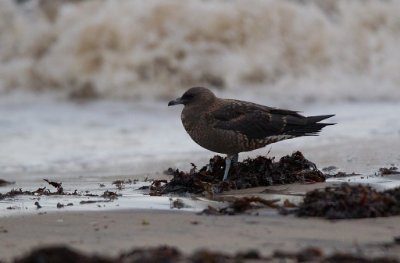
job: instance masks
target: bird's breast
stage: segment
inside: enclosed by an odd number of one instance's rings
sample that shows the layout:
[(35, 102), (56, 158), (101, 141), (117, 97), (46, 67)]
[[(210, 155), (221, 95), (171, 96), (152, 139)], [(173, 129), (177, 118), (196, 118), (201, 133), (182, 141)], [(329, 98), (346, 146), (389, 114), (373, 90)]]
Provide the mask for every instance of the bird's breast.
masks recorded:
[(198, 144), (204, 148), (214, 152), (229, 154), (234, 154), (242, 151), (246, 151), (250, 142), (249, 142), (245, 136), (242, 136), (231, 131), (222, 130), (215, 127), (215, 123), (213, 123), (212, 118), (206, 114), (191, 114), (189, 115), (184, 112), (183, 111), (181, 117), (183, 126), (192, 139)]
[(182, 123), (185, 129), (192, 139), (198, 144), (204, 148), (212, 151), (221, 153), (225, 153), (225, 151), (220, 151), (223, 150), (220, 145), (223, 141), (220, 135), (215, 130), (212, 123), (211, 124), (208, 117), (207, 119), (207, 114), (202, 114), (199, 112), (195, 113), (191, 112), (189, 115), (187, 112), (183, 111), (181, 117)]

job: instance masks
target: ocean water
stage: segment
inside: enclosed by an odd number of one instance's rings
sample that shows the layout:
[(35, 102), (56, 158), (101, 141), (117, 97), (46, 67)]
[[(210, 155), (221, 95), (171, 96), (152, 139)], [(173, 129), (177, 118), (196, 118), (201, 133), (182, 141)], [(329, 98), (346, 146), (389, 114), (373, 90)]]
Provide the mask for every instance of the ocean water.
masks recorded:
[[(200, 166), (205, 164), (215, 154), (202, 148), (193, 142), (182, 126), (180, 119), (181, 106), (167, 107), (167, 101), (149, 102), (105, 101), (101, 100), (84, 103), (75, 103), (52, 97), (31, 97), (23, 99), (19, 96), (9, 96), (0, 99), (0, 144), (0, 178), (14, 180), (20, 178), (26, 180), (42, 179), (44, 175), (62, 179), (74, 177), (125, 177), (142, 179), (160, 177), (165, 170), (170, 167), (189, 170), (191, 161)], [(331, 121), (338, 124), (324, 128), (319, 137), (306, 137), (283, 141), (252, 152), (239, 154), (241, 159), (267, 153), (278, 158), (298, 150), (302, 151), (306, 157), (317, 163), (318, 167), (336, 166), (340, 171), (372, 174), (380, 168), (400, 164), (400, 124), (398, 120), (398, 103), (380, 102), (349, 102), (328, 104), (309, 104), (299, 108), (307, 115), (336, 113)]]
[(336, 114), (332, 121), (339, 124), (325, 128), (320, 137), (302, 138), (281, 142), (254, 152), (241, 154), (241, 158), (267, 153), (271, 148), (271, 155), (279, 157), (299, 149), (320, 167), (335, 165), (341, 171), (373, 174), (382, 166), (400, 165), (400, 125), (399, 120), (400, 102), (400, 2), (395, 0), (379, 1), (311, 1), (280, 0), (248, 1), (199, 0), (99, 1), (34, 0), (18, 1), (0, 1), (0, 178), (14, 180), (39, 180), (45, 175), (55, 178), (100, 177), (105, 178), (123, 176), (139, 178), (162, 176), (162, 172), (170, 166), (188, 170), (191, 162), (204, 165), (214, 154), (193, 143), (180, 124), (180, 107), (167, 107), (166, 103), (193, 85), (204, 85), (212, 88), (220, 96), (248, 100), (267, 105), (303, 111), (305, 115), (320, 114)]
[(101, 0), (75, 1), (61, 0), (37, 0), (15, 1), (0, 1), (0, 91), (4, 94), (15, 90), (57, 92), (65, 97), (78, 97), (85, 96), (124, 99), (163, 98), (178, 94), (187, 87), (194, 85), (207, 85), (223, 90), (240, 92), (250, 89), (261, 96), (279, 99), (284, 95), (286, 99), (301, 101), (383, 100), (398, 101), (400, 97), (400, 53), (397, 46), (400, 41), (400, 2), (396, 0), (350, 0), (254, 0), (250, 1), (198, 0), (187, 1), (175, 0), (123, 1)]

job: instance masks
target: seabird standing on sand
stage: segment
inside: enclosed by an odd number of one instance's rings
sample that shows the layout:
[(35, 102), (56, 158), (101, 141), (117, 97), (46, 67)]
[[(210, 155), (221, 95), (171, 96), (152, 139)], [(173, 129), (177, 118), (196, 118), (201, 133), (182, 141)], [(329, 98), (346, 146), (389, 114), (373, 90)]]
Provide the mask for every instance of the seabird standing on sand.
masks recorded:
[(181, 120), (186, 131), (197, 144), (211, 151), (226, 154), (227, 156), (223, 180), (227, 179), (229, 170), (232, 162), (238, 162), (238, 153), (254, 150), (279, 141), (302, 136), (316, 136), (322, 128), (333, 123), (318, 123), (335, 115), (328, 115), (312, 116), (308, 117), (300, 115), (297, 111), (279, 109), (239, 100), (217, 98), (209, 89), (202, 87), (193, 87), (186, 91), (181, 97), (169, 102), (168, 106), (180, 104), (184, 105), (181, 115)]

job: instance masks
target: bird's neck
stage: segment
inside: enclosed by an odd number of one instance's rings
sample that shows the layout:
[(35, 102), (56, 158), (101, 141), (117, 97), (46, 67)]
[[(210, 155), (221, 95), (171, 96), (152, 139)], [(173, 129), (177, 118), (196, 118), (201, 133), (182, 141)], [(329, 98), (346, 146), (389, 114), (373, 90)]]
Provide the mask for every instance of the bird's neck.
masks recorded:
[(202, 113), (202, 111), (200, 108), (196, 107), (184, 107), (183, 111), (182, 109), (181, 118), (183, 123), (187, 125), (184, 126), (191, 126), (195, 125), (195, 124), (200, 117)]
[(208, 106), (200, 105), (191, 105), (189, 106), (185, 106), (181, 114), (182, 123), (183, 123), (186, 129), (195, 129), (198, 124), (202, 120)]

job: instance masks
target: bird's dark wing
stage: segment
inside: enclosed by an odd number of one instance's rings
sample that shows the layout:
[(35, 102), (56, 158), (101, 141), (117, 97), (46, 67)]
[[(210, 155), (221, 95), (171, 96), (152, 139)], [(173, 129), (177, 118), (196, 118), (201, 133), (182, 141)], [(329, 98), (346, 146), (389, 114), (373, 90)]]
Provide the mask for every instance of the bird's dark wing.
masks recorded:
[(262, 139), (270, 136), (290, 134), (290, 131), (299, 126), (305, 125), (307, 121), (306, 117), (299, 114), (295, 111), (277, 109), (252, 103), (239, 101), (230, 101), (230, 102), (216, 109), (210, 113), (211, 119), (214, 123), (214, 127), (225, 130), (231, 130), (245, 135), (250, 139)]

